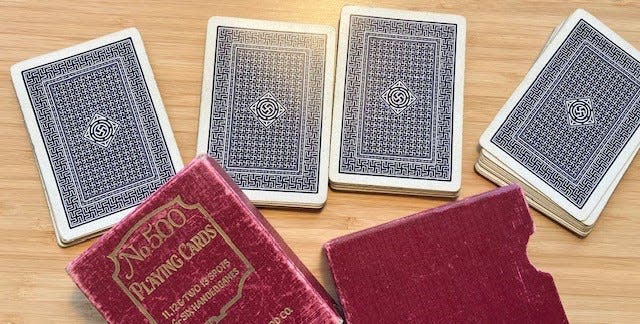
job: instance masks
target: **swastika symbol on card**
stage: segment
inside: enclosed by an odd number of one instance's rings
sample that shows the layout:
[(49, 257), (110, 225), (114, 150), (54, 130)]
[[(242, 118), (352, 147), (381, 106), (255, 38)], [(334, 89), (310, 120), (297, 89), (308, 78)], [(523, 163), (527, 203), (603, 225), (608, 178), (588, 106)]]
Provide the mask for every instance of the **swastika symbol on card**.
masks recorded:
[(569, 100), (565, 101), (565, 105), (567, 110), (569, 122), (571, 126), (591, 125), (595, 123), (593, 109), (591, 101), (589, 98), (582, 98), (578, 99)]
[(113, 138), (119, 126), (116, 122), (100, 114), (96, 113), (93, 117), (84, 134), (84, 137), (91, 142), (98, 145), (103, 147), (107, 147)]
[(249, 108), (256, 116), (261, 123), (266, 127), (270, 126), (280, 116), (286, 111), (285, 107), (277, 101), (275, 97), (269, 92), (264, 93), (257, 101), (252, 104)]
[(380, 95), (383, 100), (397, 115), (412, 105), (416, 100), (416, 98), (413, 94), (402, 81), (398, 81)]

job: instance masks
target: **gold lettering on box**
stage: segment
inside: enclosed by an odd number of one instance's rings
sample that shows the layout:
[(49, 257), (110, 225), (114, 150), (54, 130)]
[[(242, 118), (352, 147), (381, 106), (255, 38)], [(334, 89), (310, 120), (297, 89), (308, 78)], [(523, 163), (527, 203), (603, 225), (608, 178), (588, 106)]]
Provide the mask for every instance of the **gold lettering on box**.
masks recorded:
[[(138, 309), (151, 323), (166, 322), (179, 323), (199, 315), (205, 305), (211, 302), (222, 306), (216, 314), (205, 319), (205, 323), (217, 323), (225, 317), (229, 309), (241, 298), (245, 281), (255, 270), (253, 266), (205, 208), (200, 203), (186, 204), (178, 194), (174, 199), (146, 215), (127, 231), (116, 247), (107, 257), (115, 264), (112, 278)], [(211, 268), (199, 278), (194, 278), (192, 272), (185, 272), (185, 268), (193, 267), (192, 262), (212, 264)], [(175, 245), (171, 246), (164, 245), (169, 241)], [(176, 296), (166, 296), (173, 292)], [(211, 261), (218, 257), (220, 261)], [(225, 302), (219, 302), (223, 297)]]

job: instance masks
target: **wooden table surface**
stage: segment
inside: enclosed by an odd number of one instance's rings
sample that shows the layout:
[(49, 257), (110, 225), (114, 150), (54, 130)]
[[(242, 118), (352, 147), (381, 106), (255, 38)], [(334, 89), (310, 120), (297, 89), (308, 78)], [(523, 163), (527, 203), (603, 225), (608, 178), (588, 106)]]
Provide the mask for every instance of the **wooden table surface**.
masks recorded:
[[(141, 33), (184, 161), (189, 162), (195, 154), (206, 26), (208, 17), (216, 15), (324, 24), (337, 27), (342, 1), (240, 1), (165, 2), (167, 3), (102, 1), (71, 2), (59, 1), (30, 2), (0, 1), (0, 240), (0, 323), (86, 323), (101, 322), (102, 318), (74, 285), (64, 270), (67, 263), (91, 245), (96, 239), (63, 250), (56, 245), (48, 209), (22, 116), (10, 79), (9, 68), (13, 63), (75, 44), (131, 26), (137, 27)], [(640, 5), (631, 1), (476, 1), (441, 0), (433, 1), (390, 0), (361, 2), (366, 5), (459, 14), (465, 16), (468, 24), (465, 81), (462, 197), (494, 189), (494, 185), (474, 172), (473, 165), (478, 156), (477, 145), (479, 137), (531, 66), (553, 28), (578, 7), (585, 8), (636, 47), (640, 47)], [(537, 229), (528, 246), (529, 257), (536, 267), (553, 275), (569, 319), (575, 323), (640, 323), (640, 188), (640, 159), (635, 159), (614, 193), (590, 237), (582, 240), (537, 212), (532, 212)], [(321, 256), (321, 245), (329, 239), (448, 202), (448, 200), (394, 195), (348, 193), (330, 191), (326, 206), (321, 212), (263, 209), (265, 215), (292, 248), (333, 295), (328, 271)]]

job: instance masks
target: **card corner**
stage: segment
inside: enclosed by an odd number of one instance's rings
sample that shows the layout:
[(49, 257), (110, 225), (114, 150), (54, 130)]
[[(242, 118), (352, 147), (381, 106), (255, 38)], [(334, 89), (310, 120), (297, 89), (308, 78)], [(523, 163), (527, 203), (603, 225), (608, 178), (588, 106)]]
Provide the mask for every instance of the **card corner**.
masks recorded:
[(61, 232), (56, 226), (55, 231), (55, 239), (58, 246), (62, 248), (66, 248), (80, 242), (74, 242), (78, 238), (70, 236), (68, 236), (66, 232), (65, 234), (62, 230)]
[(576, 8), (572, 13), (570, 16), (583, 17), (593, 17), (593, 15), (586, 10), (582, 8)]
[(12, 64), (9, 69), (9, 70), (11, 77), (14, 82), (17, 80), (15, 79), (22, 79), (22, 71), (24, 70), (23, 65), (24, 65), (24, 61), (23, 61)]
[(226, 17), (218, 16), (214, 16), (216, 15), (212, 16), (207, 19), (207, 28), (209, 29), (219, 25), (219, 21), (224, 19)]
[(122, 33), (126, 33), (130, 35), (135, 37), (142, 38), (140, 30), (136, 27), (132, 26), (121, 30)]
[(347, 18), (352, 15), (357, 11), (364, 8), (365, 7), (347, 4), (341, 8), (340, 15), (341, 18)]
[(466, 32), (468, 23), (466, 17), (462, 15), (453, 14), (452, 17), (457, 25), (464, 31)]

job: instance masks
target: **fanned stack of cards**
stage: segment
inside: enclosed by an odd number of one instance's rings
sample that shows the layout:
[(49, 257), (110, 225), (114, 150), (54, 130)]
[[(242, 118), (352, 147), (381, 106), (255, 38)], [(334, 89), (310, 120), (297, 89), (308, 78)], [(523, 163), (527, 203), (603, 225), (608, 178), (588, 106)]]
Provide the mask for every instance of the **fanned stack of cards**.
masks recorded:
[(182, 162), (140, 35), (136, 29), (131, 28), (75, 46), (18, 63), (11, 70), (14, 84), (34, 150), (59, 245), (66, 246), (96, 235), (115, 224), (183, 167)]
[(461, 158), (464, 68), (466, 23), (463, 17), (430, 13), (347, 6), (343, 8), (341, 16), (336, 78), (329, 179), (333, 189), (456, 197), (458, 193), (461, 181)]
[(589, 234), (612, 193), (640, 146), (640, 53), (601, 22), (584, 10), (577, 10), (557, 28), (543, 51), (522, 82), (480, 139), (481, 154), (476, 166), (478, 172), (499, 185), (516, 182), (523, 186), (530, 204), (535, 208), (581, 236)]
[(208, 154), (217, 160), (255, 205), (266, 206), (321, 208), (326, 201), (328, 185), (328, 165), (335, 48), (335, 30), (326, 26), (263, 21), (226, 17), (211, 17), (208, 26), (197, 151)]

